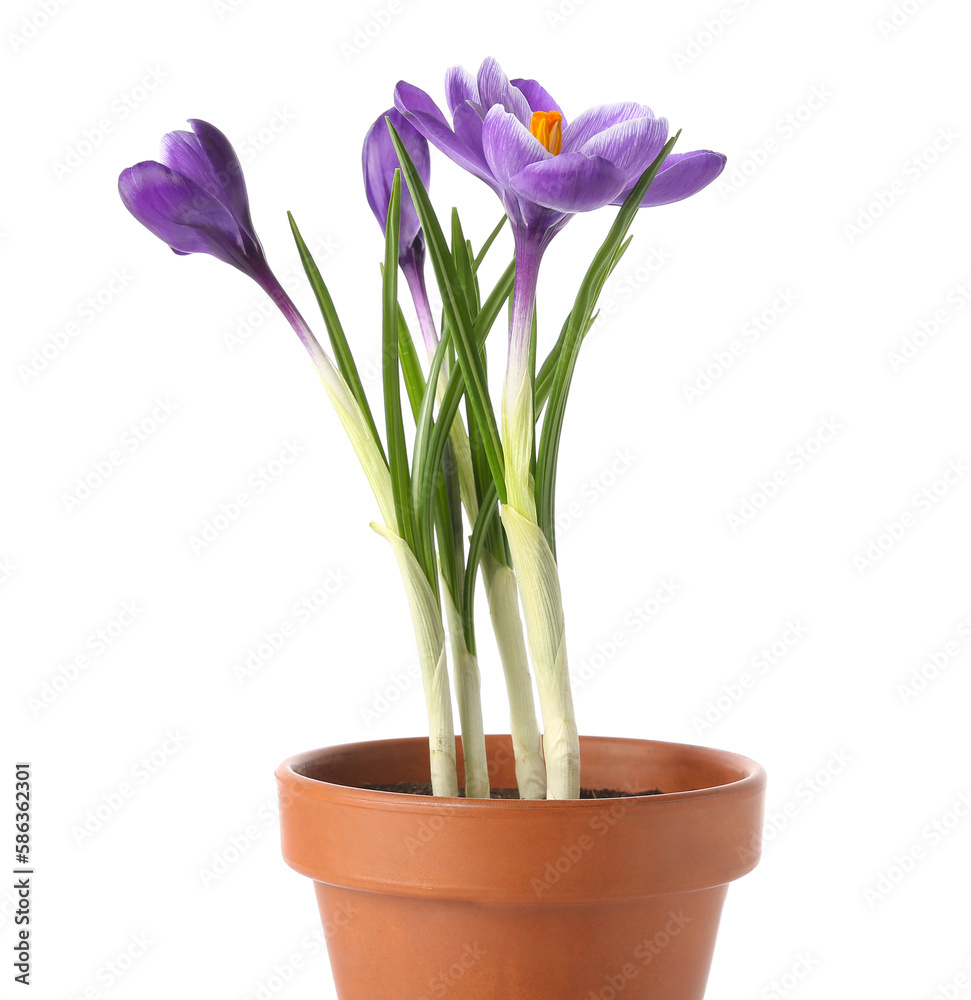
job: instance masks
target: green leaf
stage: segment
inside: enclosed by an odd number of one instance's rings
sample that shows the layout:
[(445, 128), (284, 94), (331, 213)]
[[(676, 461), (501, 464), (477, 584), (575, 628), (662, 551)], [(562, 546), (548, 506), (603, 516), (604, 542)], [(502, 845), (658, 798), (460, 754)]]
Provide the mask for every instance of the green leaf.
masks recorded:
[[(435, 433), (442, 418), (441, 411), (438, 422), (434, 420), (434, 408), (437, 394), (436, 390), (451, 338), (451, 330), (446, 326), (430, 365), (429, 374), (416, 423), (416, 432), (413, 459), (412, 492), (412, 503), (415, 511), (419, 544), (426, 558), (434, 558), (433, 531), (436, 491), (444, 455), (444, 444)], [(460, 374), (457, 367), (452, 376)]]
[(382, 441), (373, 418), (360, 377), (331, 296), (316, 264), (300, 233), (292, 213), (288, 213), (288, 219), (305, 273), (314, 293), (324, 320), (339, 370), (360, 407), (381, 454), (387, 462)]
[(504, 214), (501, 220), (496, 226), (483, 245), (478, 254), (474, 257), (473, 264), (473, 268), (477, 271), (481, 263), (504, 226), (508, 217)]
[(592, 315), (602, 288), (617, 259), (634, 217), (647, 190), (678, 138), (680, 131), (668, 141), (653, 162), (644, 172), (619, 210), (604, 242), (594, 258), (582, 282), (563, 333), (544, 420), (537, 464), (536, 483), (537, 520), (555, 557), (555, 490), (558, 456), (567, 399), (582, 340), (592, 321)]
[[(535, 383), (535, 404), (537, 421), (547, 401), (553, 384), (557, 363), (572, 315), (572, 310), (563, 323), (558, 339), (544, 361)], [(632, 241), (633, 236), (629, 236), (621, 246), (612, 263), (606, 277), (612, 273)], [(593, 314), (589, 319), (581, 336), (585, 338), (596, 319), (597, 314)]]
[[(431, 420), (436, 395), (432, 387), (436, 385), (451, 343), (451, 328), (446, 324), (443, 329), (443, 336), (430, 367), (426, 392), (418, 419), (413, 460), (412, 490), (419, 528), (419, 536), (423, 545), (430, 534), (433, 521), (431, 503), (449, 435), (464, 392), (465, 383), (461, 366), (455, 366), (450, 373), (440, 406), (437, 419)], [(477, 349), (483, 347), (495, 320), (511, 292), (514, 278), (514, 261), (508, 267), (489, 296), (476, 318), (474, 327)], [(488, 479), (492, 481), (491, 468), (486, 460)]]
[[(401, 188), (400, 173), (396, 171), (392, 186), (387, 217), (384, 266), (383, 271), (382, 324), (383, 383), (390, 470), (398, 533), (417, 555), (416, 525), (411, 496), (411, 485), (401, 408), (398, 340), (398, 315), (397, 278)], [(424, 565), (424, 569), (427, 575), (430, 566)]]
[(453, 208), (452, 215), (452, 255), (461, 288), (465, 296), (466, 305), (470, 315), (474, 316), (476, 312), (475, 279), (472, 262), (468, 252), (468, 244), (463, 233), (457, 209)]
[(413, 416), (417, 421), (426, 386), (420, 360), (412, 337), (399, 305), (398, 312), (398, 350), (405, 384)]
[(476, 578), (483, 547), (491, 531), (497, 523), (495, 519), (498, 508), (498, 498), (494, 483), (490, 483), (481, 503), (479, 513), (470, 538), (468, 556), (466, 564), (462, 609), (464, 627), (467, 631), (474, 627), (474, 602)]
[(442, 229), (420, 177), (405, 147), (391, 122), (386, 120), (410, 192), (421, 222), (442, 298), (447, 325), (452, 329), (459, 365), (464, 378), (466, 392), (483, 432), (483, 440), (498, 495), (505, 501), (504, 466), (499, 432), (476, 342), (474, 326), (454, 263)]

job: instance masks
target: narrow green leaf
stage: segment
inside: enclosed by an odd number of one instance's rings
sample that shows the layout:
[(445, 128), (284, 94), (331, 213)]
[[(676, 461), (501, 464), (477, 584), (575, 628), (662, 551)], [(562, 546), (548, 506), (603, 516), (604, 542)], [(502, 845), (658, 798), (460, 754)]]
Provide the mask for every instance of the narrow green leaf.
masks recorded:
[(398, 348), (403, 376), (413, 415), (417, 423), (418, 416), (425, 391), (425, 381), (420, 360), (414, 342), (400, 306), (398, 310)]
[(292, 213), (288, 213), (288, 218), (302, 264), (322, 314), (338, 367), (360, 407), (381, 454), (387, 462), (383, 444), (375, 423), (353, 356), (347, 341), (334, 304), (323, 278), (298, 228)]
[(389, 119), (388, 128), (421, 222), (442, 298), (447, 325), (452, 329), (460, 368), (465, 379), (465, 389), (481, 426), (490, 467), (500, 498), (505, 501), (504, 466), (501, 443), (496, 419), (475, 341), (475, 330), (443, 231), (420, 177), (405, 147)]
[(457, 209), (453, 208), (452, 213), (452, 255), (456, 270), (470, 316), (474, 316), (476, 312), (475, 293), (475, 279), (471, 260), (468, 254), (468, 244), (463, 233)]
[[(544, 361), (535, 383), (535, 396), (536, 416), (537, 422), (552, 388), (557, 363), (571, 318), (572, 311), (564, 321), (558, 339)], [(612, 273), (632, 241), (633, 236), (629, 236), (621, 246), (611, 265), (606, 277)], [(584, 339), (596, 320), (595, 313), (587, 323), (582, 335)]]
[[(436, 420), (432, 421), (435, 392), (426, 392), (418, 420), (413, 461), (413, 494), (422, 545), (430, 534), (433, 521), (433, 509), (431, 505), (437, 475), (442, 463), (445, 448), (465, 387), (462, 369), (459, 365), (452, 367)], [(477, 348), (483, 346), (498, 315), (511, 292), (514, 278), (514, 261), (501, 277), (476, 318), (474, 326)], [(451, 328), (445, 323), (442, 339), (431, 364), (427, 383), (429, 387), (435, 386), (451, 343)], [(485, 466), (488, 481), (492, 481), (491, 468), (486, 460)], [(508, 564), (507, 554), (503, 561)]]
[(473, 258), (473, 268), (477, 271), (480, 265), (497, 237), (505, 225), (508, 217), (504, 214), (500, 221), (496, 226), (487, 239), (477, 255)]
[[(412, 493), (412, 502), (415, 512), (419, 544), (424, 554), (434, 559), (433, 527), (434, 523), (436, 490), (444, 455), (444, 441), (440, 442), (436, 432), (442, 419), (441, 411), (437, 422), (433, 417), (436, 398), (436, 390), (451, 338), (451, 330), (446, 326), (430, 365), (429, 374), (416, 423), (416, 432), (413, 458)], [(453, 375), (460, 374), (457, 367)]]
[(602, 288), (620, 251), (634, 217), (647, 190), (678, 138), (680, 131), (668, 141), (653, 162), (645, 171), (619, 210), (607, 236), (594, 258), (582, 282), (565, 328), (544, 418), (537, 465), (536, 482), (537, 520), (555, 557), (555, 491), (558, 454), (567, 399), (578, 354)]
[(483, 498), (477, 519), (470, 537), (468, 556), (466, 565), (462, 611), (466, 630), (474, 626), (474, 602), (476, 578), (483, 547), (490, 531), (494, 527), (498, 506), (498, 498), (494, 483), (491, 483)]
[[(390, 469), (398, 533), (417, 555), (415, 516), (411, 498), (409, 466), (401, 409), (398, 340), (398, 312), (397, 283), (400, 193), (400, 173), (396, 171), (392, 187), (387, 217), (384, 266), (383, 271), (382, 324), (383, 385)], [(423, 568), (428, 575), (429, 567), (424, 564)]]

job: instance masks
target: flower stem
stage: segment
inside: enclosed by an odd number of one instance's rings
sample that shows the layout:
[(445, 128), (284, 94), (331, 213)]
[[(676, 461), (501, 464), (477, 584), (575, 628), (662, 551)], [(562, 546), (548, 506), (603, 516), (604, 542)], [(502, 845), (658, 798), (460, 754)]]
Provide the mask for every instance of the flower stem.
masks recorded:
[(498, 562), (487, 550), (481, 556), (482, 574), (506, 685), (510, 716), (510, 730), (512, 739), (518, 788), (522, 799), (542, 799), (546, 797), (546, 771), (541, 738), (537, 721), (522, 622), (520, 614), (516, 576), (511, 568)]
[(443, 590), (449, 638), (452, 653), (454, 681), (459, 710), (465, 770), (465, 789), (467, 798), (490, 798), (490, 790), (481, 701), (480, 674), (476, 657), (466, 645), (461, 615), (444, 580)]
[(516, 232), (516, 269), (510, 325), (509, 352), (503, 394), (503, 446), (508, 499), (501, 512), (520, 591), (530, 651), (534, 665), (544, 725), (543, 745), (547, 771), (547, 797), (553, 799), (579, 798), (579, 744), (569, 676), (560, 585), (555, 559), (543, 532), (538, 528), (532, 468), (535, 424), (533, 385), (530, 367), (530, 344), (539, 268), (548, 240), (521, 227)]
[(439, 340), (425, 284), (423, 262), (421, 258), (414, 255), (410, 255), (401, 265), (402, 270), (411, 293), (424, 343), (429, 355), (433, 355), (438, 346)]

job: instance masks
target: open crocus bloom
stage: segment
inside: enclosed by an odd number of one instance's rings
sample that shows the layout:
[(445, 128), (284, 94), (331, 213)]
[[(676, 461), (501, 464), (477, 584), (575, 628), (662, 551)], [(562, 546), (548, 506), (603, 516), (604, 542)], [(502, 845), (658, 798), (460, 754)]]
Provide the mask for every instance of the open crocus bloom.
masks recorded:
[[(575, 213), (621, 204), (668, 139), (668, 123), (644, 105), (630, 102), (593, 107), (569, 121), (556, 101), (536, 80), (508, 79), (496, 60), (487, 57), (475, 77), (459, 66), (446, 73), (446, 98), (452, 117), (452, 125), (427, 93), (403, 81), (396, 86), (395, 106), (430, 142), (491, 187), (500, 196), (515, 227), (552, 235)], [(700, 191), (718, 176), (725, 165), (725, 156), (705, 149), (668, 156), (643, 200), (644, 208), (680, 201)]]
[(136, 219), (179, 254), (206, 253), (234, 266), (263, 283), (268, 272), (263, 250), (252, 223), (244, 178), (238, 158), (228, 139), (220, 130), (204, 121), (191, 118), (192, 132), (176, 131), (164, 135), (161, 141), (160, 161), (143, 161), (123, 171), (119, 178), (119, 191), (123, 202)]

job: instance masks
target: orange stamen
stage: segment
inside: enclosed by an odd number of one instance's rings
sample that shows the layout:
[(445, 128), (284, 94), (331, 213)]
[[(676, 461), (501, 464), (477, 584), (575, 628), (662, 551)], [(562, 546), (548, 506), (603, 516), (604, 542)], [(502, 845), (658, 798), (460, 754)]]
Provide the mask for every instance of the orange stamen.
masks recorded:
[(530, 131), (546, 149), (554, 155), (560, 154), (562, 143), (562, 129), (561, 125), (562, 115), (556, 111), (548, 112), (534, 112), (531, 119)]

